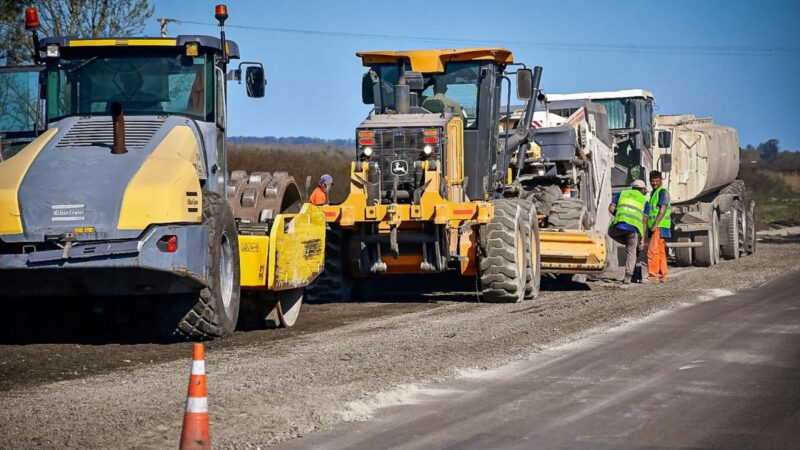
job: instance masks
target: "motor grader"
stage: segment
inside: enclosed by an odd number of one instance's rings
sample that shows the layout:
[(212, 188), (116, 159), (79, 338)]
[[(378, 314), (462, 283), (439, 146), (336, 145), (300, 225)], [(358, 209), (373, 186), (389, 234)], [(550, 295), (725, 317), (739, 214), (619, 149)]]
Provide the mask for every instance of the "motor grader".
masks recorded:
[[(307, 290), (308, 301), (347, 301), (354, 297), (352, 285), (367, 277), (398, 274), (426, 274), (455, 271), (466, 277), (476, 277), (483, 302), (515, 302), (538, 296), (540, 267), (537, 215), (532, 202), (510, 194), (506, 181), (507, 156), (513, 149), (500, 139), (498, 125), (502, 88), (509, 75), (517, 75), (517, 97), (528, 101), (538, 88), (541, 67), (534, 72), (524, 67), (507, 74), (506, 69), (514, 64), (512, 52), (498, 47), (451, 50), (382, 51), (357, 53), (368, 70), (362, 80), (362, 101), (374, 108), (355, 131), (357, 150), (351, 169), (349, 196), (342, 203), (322, 207), (330, 229), (327, 242), (325, 271)], [(528, 145), (528, 135), (515, 140), (515, 145)]]
[(154, 299), (159, 331), (166, 336), (197, 339), (227, 336), (233, 332), (239, 319), (289, 327), (296, 320), (305, 287), (322, 270), (325, 233), (324, 215), (317, 207), (303, 203), (297, 184), (286, 172), (227, 173), (227, 80), (245, 81), (248, 97), (263, 97), (266, 82), (262, 65), (244, 62), (227, 74), (229, 61), (240, 58), (237, 43), (225, 39), (226, 6), (218, 5), (215, 14), (221, 28), (220, 36), (184, 35), (171, 38), (121, 38), (87, 39), (36, 36), (38, 17), (34, 8), (26, 9), (26, 26), (33, 31), (47, 129), (17, 154), (0, 163), (0, 298), (17, 300), (38, 297), (130, 297)]

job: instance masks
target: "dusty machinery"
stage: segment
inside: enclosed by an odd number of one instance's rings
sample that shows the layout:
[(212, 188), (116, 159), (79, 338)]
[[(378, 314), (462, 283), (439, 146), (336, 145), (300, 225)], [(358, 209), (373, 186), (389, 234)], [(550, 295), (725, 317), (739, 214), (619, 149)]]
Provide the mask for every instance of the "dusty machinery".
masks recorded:
[(603, 272), (608, 261), (607, 252), (614, 247), (607, 245), (606, 231), (611, 219), (606, 207), (611, 199), (611, 173), (613, 166), (613, 142), (606, 125), (607, 121), (605, 108), (587, 101), (569, 101), (551, 102), (541, 95), (534, 114), (526, 113), (533, 105), (529, 102), (526, 107), (509, 111), (501, 122), (501, 128), (518, 130), (534, 128), (535, 134), (534, 142), (527, 148), (524, 161), (519, 159), (519, 152), (512, 155), (508, 176), (510, 185), (517, 187), (521, 196), (534, 202), (539, 217), (542, 272), (564, 278), (583, 278), (588, 274)]
[(172, 38), (75, 39), (67, 37), (37, 38), (38, 17), (33, 7), (26, 10), (26, 25), (34, 31), (36, 59), (42, 69), (41, 88), (46, 106), (47, 129), (18, 153), (0, 164), (0, 297), (20, 299), (50, 296), (119, 296), (155, 299), (160, 332), (169, 337), (200, 338), (222, 337), (233, 333), (240, 315), (240, 292), (244, 292), (244, 319), (288, 326), (295, 322), (305, 286), (322, 270), (325, 226), (322, 211), (302, 201), (296, 183), (285, 173), (227, 174), (227, 79), (245, 81), (249, 97), (264, 97), (264, 69), (259, 63), (243, 63), (227, 74), (228, 61), (240, 57), (237, 44), (224, 38), (225, 5), (218, 5), (215, 14), (222, 29), (220, 37), (185, 35)]
[(654, 95), (640, 88), (620, 91), (553, 95), (547, 97), (552, 100), (587, 100), (604, 105), (608, 113), (608, 126), (615, 140), (615, 165), (612, 178), (613, 189), (617, 193), (638, 178), (647, 182), (648, 171), (655, 169), (662, 172), (671, 197), (673, 236), (667, 243), (679, 265), (712, 266), (721, 258), (733, 259), (755, 252), (755, 204), (743, 181), (738, 179), (739, 157), (738, 137), (735, 128), (714, 124), (711, 118), (697, 118), (692, 115), (653, 115)]
[[(358, 52), (367, 71), (363, 78), (362, 100), (375, 108), (356, 130), (357, 154), (351, 168), (350, 194), (342, 204), (322, 207), (330, 227), (325, 272), (307, 289), (308, 299), (349, 301), (354, 279), (383, 274), (424, 274), (453, 270), (478, 279), (484, 302), (515, 302), (538, 295), (540, 271), (537, 216), (533, 203), (518, 196), (506, 196), (507, 149), (499, 138), (498, 122), (505, 68), (513, 64), (512, 52), (498, 48), (478, 48), (474, 49)], [(537, 89), (541, 68), (534, 73), (524, 68), (516, 71), (518, 97), (527, 101)], [(515, 140), (518, 146), (528, 142), (528, 136)]]

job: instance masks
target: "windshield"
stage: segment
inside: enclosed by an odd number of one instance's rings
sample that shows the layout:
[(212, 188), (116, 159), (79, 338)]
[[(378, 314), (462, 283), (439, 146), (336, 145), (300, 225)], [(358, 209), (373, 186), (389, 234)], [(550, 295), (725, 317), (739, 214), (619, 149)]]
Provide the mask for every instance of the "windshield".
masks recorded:
[(593, 100), (606, 108), (609, 124), (609, 128), (613, 130), (622, 129), (629, 129), (636, 128), (635, 121), (635, 105), (634, 100), (625, 98), (619, 99), (611, 99)]
[(125, 115), (152, 115), (175, 114), (185, 115), (204, 120), (212, 117), (212, 65), (208, 64), (205, 56), (191, 57), (180, 54), (174, 49), (167, 51), (121, 51), (114, 49), (104, 54), (62, 58), (55, 67), (48, 67), (47, 94), (49, 119), (54, 120), (73, 115), (111, 115), (111, 103), (121, 102)]
[[(424, 84), (424, 89), (418, 93), (418, 105), (432, 113), (452, 112), (461, 115), (465, 121), (465, 128), (470, 129), (477, 128), (478, 106), (480, 78), (480, 62), (451, 62), (446, 65), (444, 73), (423, 74)], [(398, 76), (398, 66), (394, 64), (382, 64), (372, 68), (380, 77), (381, 95), (381, 104), (388, 109), (395, 109), (394, 89)], [(405, 70), (411, 70), (408, 65)]]

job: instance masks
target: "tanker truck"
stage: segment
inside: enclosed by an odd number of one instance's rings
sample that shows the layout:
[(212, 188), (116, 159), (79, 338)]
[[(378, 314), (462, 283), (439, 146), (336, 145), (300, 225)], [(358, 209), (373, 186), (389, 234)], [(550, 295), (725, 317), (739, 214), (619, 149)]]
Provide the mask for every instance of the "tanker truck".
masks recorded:
[(671, 196), (673, 233), (667, 245), (677, 265), (708, 267), (717, 263), (720, 258), (735, 259), (755, 252), (755, 204), (743, 181), (737, 178), (739, 163), (739, 149), (737, 132), (733, 128), (715, 124), (711, 118), (698, 118), (693, 115), (653, 115), (654, 95), (642, 88), (621, 91), (547, 95), (549, 101), (587, 100), (604, 105), (608, 114), (608, 125), (615, 142), (614, 166), (611, 179), (614, 193), (619, 192), (638, 179), (647, 182), (648, 172), (653, 169), (661, 171)]

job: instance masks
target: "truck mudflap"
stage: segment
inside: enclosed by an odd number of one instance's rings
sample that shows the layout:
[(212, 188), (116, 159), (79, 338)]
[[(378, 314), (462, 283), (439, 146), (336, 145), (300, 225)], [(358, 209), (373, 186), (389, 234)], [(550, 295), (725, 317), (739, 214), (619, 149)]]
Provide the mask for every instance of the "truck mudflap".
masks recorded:
[[(194, 293), (208, 285), (207, 260), (208, 228), (205, 224), (153, 226), (138, 239), (100, 242), (94, 241), (78, 241), (59, 249), (37, 250), (35, 244), (19, 246), (17, 251), (0, 254), (0, 297), (81, 296), (180, 294)], [(172, 236), (178, 244), (174, 252), (166, 252), (163, 242)], [(13, 247), (6, 245), (7, 250)]]
[(239, 240), (241, 275), (241, 287), (247, 289), (264, 289), (278, 291), (305, 287), (317, 278), (324, 268), (324, 253), (326, 228), (325, 217), (319, 207), (305, 203), (298, 214), (280, 214), (275, 218), (268, 235), (240, 235)]
[(541, 270), (545, 273), (564, 274), (588, 274), (602, 272), (605, 267), (607, 253), (605, 236), (601, 232), (581, 230), (541, 229), (540, 235)]

